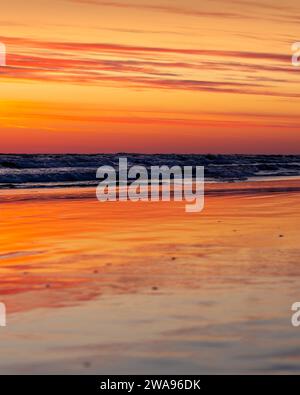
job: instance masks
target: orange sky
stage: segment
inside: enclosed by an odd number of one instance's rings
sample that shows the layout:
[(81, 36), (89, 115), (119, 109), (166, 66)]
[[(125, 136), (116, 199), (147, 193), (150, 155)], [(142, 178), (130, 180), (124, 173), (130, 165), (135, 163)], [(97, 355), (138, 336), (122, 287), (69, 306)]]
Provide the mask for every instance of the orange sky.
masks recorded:
[(157, 152), (300, 153), (300, 69), (291, 65), (291, 44), (300, 40), (300, 0), (253, 0), (111, 0), (52, 0), (11, 0), (1, 4), (0, 23), (0, 41), (7, 46), (7, 67), (0, 67), (0, 92), (1, 152), (27, 153), (64, 152)]

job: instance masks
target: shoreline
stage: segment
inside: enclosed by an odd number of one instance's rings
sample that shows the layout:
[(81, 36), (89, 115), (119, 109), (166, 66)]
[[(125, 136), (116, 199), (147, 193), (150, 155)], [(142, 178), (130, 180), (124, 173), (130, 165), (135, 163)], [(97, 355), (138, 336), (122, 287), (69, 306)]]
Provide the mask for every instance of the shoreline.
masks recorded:
[[(266, 179), (257, 181), (224, 182), (205, 183), (205, 196), (221, 196), (258, 194), (295, 193), (300, 192), (300, 177), (289, 177), (282, 179), (283, 178), (270, 180)], [(96, 189), (97, 185), (93, 186), (77, 187), (72, 186), (68, 187), (36, 188), (4, 189), (0, 189), (0, 204), (17, 202), (18, 201), (42, 200), (71, 199), (96, 199)]]
[[(89, 188), (96, 187), (99, 183), (99, 181), (95, 181), (69, 182), (60, 183), (62, 182), (53, 183), (55, 182), (43, 183), (30, 183), (30, 182), (21, 184), (7, 183), (0, 183), (0, 191), (15, 190), (44, 189), (83, 188)], [(283, 181), (287, 181), (300, 180), (300, 173), (299, 175), (285, 176), (280, 175), (280, 176), (271, 175), (258, 177), (260, 176), (251, 177), (243, 179), (223, 179), (225, 180), (205, 178), (205, 185), (226, 184), (236, 184), (245, 183), (260, 182)], [(159, 185), (162, 185), (161, 180)]]

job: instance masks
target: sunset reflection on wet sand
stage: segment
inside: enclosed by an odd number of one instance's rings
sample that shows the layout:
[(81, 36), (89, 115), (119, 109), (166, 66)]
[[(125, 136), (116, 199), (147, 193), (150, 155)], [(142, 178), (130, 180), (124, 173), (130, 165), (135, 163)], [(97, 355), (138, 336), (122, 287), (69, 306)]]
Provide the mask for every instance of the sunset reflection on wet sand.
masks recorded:
[(259, 372), (294, 373), (300, 369), (300, 354), (299, 331), (291, 325), (291, 305), (299, 299), (299, 254), (300, 180), (280, 182), (223, 184), (208, 186), (205, 209), (202, 213), (186, 214), (183, 202), (136, 203), (130, 202), (98, 203), (92, 189), (1, 191), (0, 278), (0, 301), (7, 305), (7, 328), (0, 328), (1, 361), (0, 368), (2, 373), (95, 373), (99, 374), (166, 373), (248, 373)]

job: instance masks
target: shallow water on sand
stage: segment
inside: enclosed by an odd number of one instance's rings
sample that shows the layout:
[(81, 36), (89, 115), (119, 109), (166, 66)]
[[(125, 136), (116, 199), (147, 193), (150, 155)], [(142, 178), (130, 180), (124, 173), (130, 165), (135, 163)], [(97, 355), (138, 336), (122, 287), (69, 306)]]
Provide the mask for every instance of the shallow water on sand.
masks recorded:
[[(0, 373), (74, 373), (121, 374), (144, 373), (150, 374), (253, 373), (298, 373), (300, 368), (300, 329), (291, 325), (291, 305), (300, 299), (299, 282), (300, 278), (299, 251), (300, 198), (299, 181), (275, 183), (251, 183), (234, 186), (220, 186), (218, 193), (208, 193), (204, 212), (196, 214), (185, 214), (184, 203), (165, 202), (153, 203), (98, 203), (92, 190), (69, 190), (1, 192), (0, 241), (0, 302), (5, 302), (8, 314), (6, 328), (0, 328)], [(242, 185), (246, 187), (248, 193), (241, 193)]]

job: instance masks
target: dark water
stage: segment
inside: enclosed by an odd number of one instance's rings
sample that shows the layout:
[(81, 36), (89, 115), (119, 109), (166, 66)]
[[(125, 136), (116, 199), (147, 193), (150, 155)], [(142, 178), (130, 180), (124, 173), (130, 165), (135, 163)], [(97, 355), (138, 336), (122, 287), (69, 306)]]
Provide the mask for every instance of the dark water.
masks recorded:
[(16, 188), (80, 186), (92, 185), (96, 184), (96, 171), (98, 167), (105, 165), (117, 168), (120, 157), (127, 157), (129, 166), (136, 165), (142, 165), (147, 167), (164, 165), (171, 166), (177, 165), (182, 166), (205, 166), (205, 179), (220, 181), (237, 181), (246, 180), (253, 177), (277, 177), (296, 176), (300, 175), (300, 156), (262, 155), (226, 155), (158, 154), (153, 155), (121, 153), (117, 154), (98, 154), (94, 155), (80, 154), (60, 154), (24, 155), (0, 155), (0, 188)]

